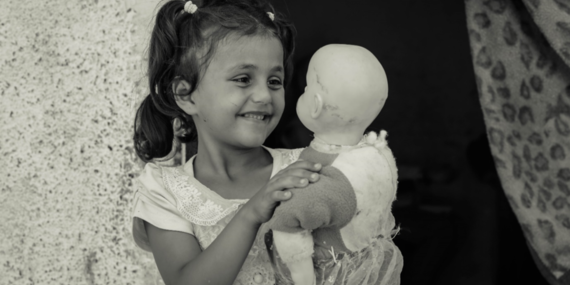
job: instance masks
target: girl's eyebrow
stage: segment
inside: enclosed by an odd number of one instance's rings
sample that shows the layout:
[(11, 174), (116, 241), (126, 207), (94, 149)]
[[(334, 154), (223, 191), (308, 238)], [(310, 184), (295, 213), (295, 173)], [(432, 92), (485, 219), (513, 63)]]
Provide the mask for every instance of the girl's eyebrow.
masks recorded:
[(252, 64), (239, 64), (230, 69), (233, 70), (254, 70), (258, 69), (258, 67)]
[[(230, 69), (231, 71), (244, 70), (256, 70), (259, 68), (255, 65), (251, 64), (239, 64)], [(271, 71), (274, 71), (283, 72), (283, 67), (280, 65), (279, 65), (272, 68)]]

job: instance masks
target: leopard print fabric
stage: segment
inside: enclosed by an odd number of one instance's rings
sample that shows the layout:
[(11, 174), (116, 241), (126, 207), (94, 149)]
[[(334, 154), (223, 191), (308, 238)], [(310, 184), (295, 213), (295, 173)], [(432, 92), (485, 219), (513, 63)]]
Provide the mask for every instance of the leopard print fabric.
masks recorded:
[(520, 223), (533, 253), (537, 256), (539, 261), (557, 281), (566, 280), (570, 274), (570, 68), (570, 0), (465, 0), (466, 15), (475, 75), (489, 140), (497, 169), (506, 195)]

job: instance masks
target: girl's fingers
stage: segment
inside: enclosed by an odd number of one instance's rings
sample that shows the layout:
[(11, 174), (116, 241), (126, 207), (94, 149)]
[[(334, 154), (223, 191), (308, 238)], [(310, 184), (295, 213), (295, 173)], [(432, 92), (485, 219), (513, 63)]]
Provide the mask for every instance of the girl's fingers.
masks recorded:
[(310, 177), (308, 178), (310, 182), (314, 182), (313, 183), (319, 180), (320, 175), (317, 173), (312, 173), (308, 176)]
[(297, 161), (286, 168), (280, 171), (273, 179), (278, 179), (282, 177), (292, 176), (296, 176), (302, 178), (307, 178), (311, 182), (316, 182), (319, 176), (318, 172), (322, 169), (322, 165), (319, 163), (314, 163), (306, 161)]
[(281, 201), (288, 200), (291, 196), (291, 192), (286, 190), (293, 188), (301, 188), (306, 187), (309, 183), (313, 183), (319, 180), (319, 175), (318, 171), (321, 171), (322, 165), (318, 163), (317, 164), (307, 161), (297, 161), (281, 171), (274, 177), (270, 181), (266, 189), (272, 200), (277, 201)]
[(312, 171), (320, 171), (322, 167), (323, 166), (319, 163), (314, 163), (309, 161), (299, 160), (298, 160), (287, 167), (285, 170), (290, 169), (296, 169), (300, 168)]
[(319, 173), (301, 168), (292, 168), (294, 169), (289, 169), (284, 171), (284, 173), (282, 173), (282, 176), (292, 176), (300, 178), (300, 179), (305, 178), (309, 180), (311, 182), (315, 182), (317, 181), (319, 177)]
[(289, 191), (276, 191), (271, 194), (274, 201), (284, 201), (289, 199), (290, 197), (291, 199), (291, 192)]
[(307, 186), (309, 184), (309, 180), (308, 178), (293, 176), (283, 176), (281, 177), (275, 178), (271, 180), (266, 190), (270, 192), (279, 191), (291, 188), (299, 188)]

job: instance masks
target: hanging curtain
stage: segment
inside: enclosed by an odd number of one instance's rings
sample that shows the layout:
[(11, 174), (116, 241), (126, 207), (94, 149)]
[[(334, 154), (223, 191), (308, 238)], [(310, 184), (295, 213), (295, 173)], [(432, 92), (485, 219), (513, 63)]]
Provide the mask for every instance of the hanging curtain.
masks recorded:
[(466, 13), (474, 70), (489, 141), (504, 191), (522, 228), (534, 259), (545, 278), (552, 284), (570, 284), (570, 63), (570, 1), (566, 0), (465, 0)]

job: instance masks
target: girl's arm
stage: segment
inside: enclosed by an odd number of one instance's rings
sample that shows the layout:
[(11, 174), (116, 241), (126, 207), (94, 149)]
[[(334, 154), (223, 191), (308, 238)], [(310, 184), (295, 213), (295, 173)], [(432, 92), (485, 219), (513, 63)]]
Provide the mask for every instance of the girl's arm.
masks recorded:
[(314, 173), (320, 171), (321, 166), (305, 161), (298, 161), (278, 173), (242, 207), (209, 247), (202, 252), (195, 237), (186, 233), (164, 230), (158, 228), (149, 223), (145, 222), (149, 244), (162, 277), (166, 284), (219, 285), (228, 285), (233, 283), (247, 256), (255, 239), (260, 225), (270, 219), (277, 204), (292, 197), (290, 192), (281, 190), (305, 187), (311, 182), (315, 182), (320, 178)]
[(248, 222), (243, 216), (243, 211), (239, 211), (220, 234), (208, 248), (202, 252), (195, 237), (186, 233), (164, 230), (158, 228), (149, 223), (145, 222), (145, 226), (154, 258), (162, 277), (166, 284), (206, 284), (210, 285), (223, 284), (232, 284), (244, 262), (256, 236), (259, 226)]

